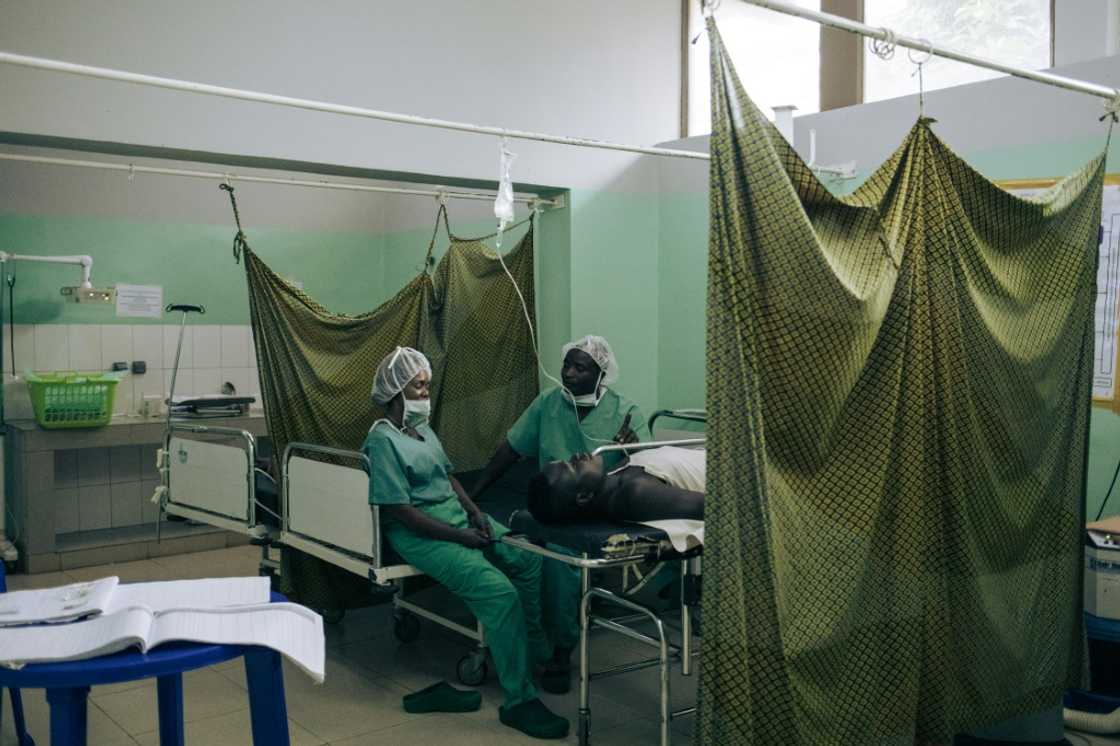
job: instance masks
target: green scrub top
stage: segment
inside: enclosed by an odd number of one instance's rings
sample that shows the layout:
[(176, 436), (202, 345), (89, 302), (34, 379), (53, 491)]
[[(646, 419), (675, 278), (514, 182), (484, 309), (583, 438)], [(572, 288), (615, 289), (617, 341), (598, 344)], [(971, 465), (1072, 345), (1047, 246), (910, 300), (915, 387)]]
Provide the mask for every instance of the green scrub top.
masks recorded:
[(390, 422), (383, 420), (374, 424), (361, 449), (370, 461), (369, 503), (380, 505), (412, 505), (425, 510), (456, 496), (449, 480), (452, 466), (438, 438), (428, 424), (415, 428), (424, 440), (418, 440), (401, 432)]
[[(606, 389), (600, 401), (580, 423), (572, 404), (558, 387), (540, 394), (526, 409), (508, 432), (507, 439), (511, 447), (522, 457), (536, 456), (542, 464), (552, 461), (566, 460), (576, 453), (587, 453), (602, 445), (606, 445), (615, 438), (627, 415), (631, 415), (630, 426), (640, 440), (648, 440), (647, 422), (637, 405), (610, 388)], [(624, 456), (619, 452), (603, 454), (607, 467), (615, 465)]]

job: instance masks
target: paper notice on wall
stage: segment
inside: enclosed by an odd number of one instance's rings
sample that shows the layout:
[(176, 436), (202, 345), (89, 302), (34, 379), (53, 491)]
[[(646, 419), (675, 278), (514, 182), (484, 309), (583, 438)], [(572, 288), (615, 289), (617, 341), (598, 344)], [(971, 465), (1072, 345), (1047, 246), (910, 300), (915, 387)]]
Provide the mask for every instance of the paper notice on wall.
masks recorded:
[[(1103, 206), (1101, 216), (1101, 231), (1095, 312), (1095, 338), (1093, 380), (1093, 398), (1097, 400), (1114, 400), (1117, 375), (1116, 367), (1117, 359), (1118, 314), (1120, 310), (1120, 184), (1105, 184), (1103, 192)], [(1017, 195), (1025, 197), (1036, 196), (1047, 190), (1043, 188), (1012, 189)]]
[(116, 317), (162, 318), (163, 310), (163, 293), (162, 286), (154, 286), (117, 284)]
[(1118, 314), (1120, 303), (1120, 185), (1106, 185), (1104, 189), (1103, 206), (1101, 218), (1102, 228), (1099, 260), (1096, 314), (1093, 392), (1094, 398), (1112, 400), (1114, 396), (1116, 377)]

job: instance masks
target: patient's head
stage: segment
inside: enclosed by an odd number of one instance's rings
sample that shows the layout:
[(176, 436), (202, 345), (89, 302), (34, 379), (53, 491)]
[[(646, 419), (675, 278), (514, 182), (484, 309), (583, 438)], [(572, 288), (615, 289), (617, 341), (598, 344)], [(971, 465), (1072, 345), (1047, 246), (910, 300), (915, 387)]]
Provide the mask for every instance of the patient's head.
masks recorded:
[(576, 521), (592, 517), (595, 496), (601, 488), (606, 475), (602, 457), (578, 454), (567, 461), (556, 461), (548, 463), (529, 483), (528, 507), (535, 519), (546, 524)]

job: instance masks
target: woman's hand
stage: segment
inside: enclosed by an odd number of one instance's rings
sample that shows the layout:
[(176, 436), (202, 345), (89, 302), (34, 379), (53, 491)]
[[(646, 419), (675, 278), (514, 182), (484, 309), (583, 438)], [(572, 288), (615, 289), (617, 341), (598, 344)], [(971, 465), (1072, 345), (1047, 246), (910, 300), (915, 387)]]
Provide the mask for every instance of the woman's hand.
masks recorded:
[(624, 445), (636, 443), (639, 441), (638, 435), (630, 428), (631, 414), (627, 414), (621, 427), (614, 439), (616, 443)]
[(489, 543), (493, 541), (492, 529), (489, 520), (486, 515), (479, 510), (476, 510), (468, 515), (468, 521), (471, 529), (475, 530), (482, 534)]
[(491, 542), (490, 538), (478, 529), (474, 527), (460, 530), (457, 539), (459, 543), (469, 548), (482, 549), (489, 545)]

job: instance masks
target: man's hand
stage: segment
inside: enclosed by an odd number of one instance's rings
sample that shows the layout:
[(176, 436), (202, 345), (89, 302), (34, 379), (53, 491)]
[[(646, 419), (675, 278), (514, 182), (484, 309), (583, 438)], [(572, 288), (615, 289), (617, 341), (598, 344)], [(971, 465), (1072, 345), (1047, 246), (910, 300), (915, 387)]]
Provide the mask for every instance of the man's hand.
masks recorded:
[(476, 528), (461, 529), (458, 538), (459, 543), (469, 548), (482, 549), (486, 547), (491, 543), (491, 539)]
[(634, 431), (630, 429), (631, 414), (627, 414), (621, 427), (613, 441), (619, 444), (631, 444), (639, 442), (638, 436)]
[(468, 521), (471, 529), (476, 530), (485, 537), (488, 542), (493, 541), (492, 528), (488, 519), (485, 514), (480, 511), (476, 511), (468, 516)]

